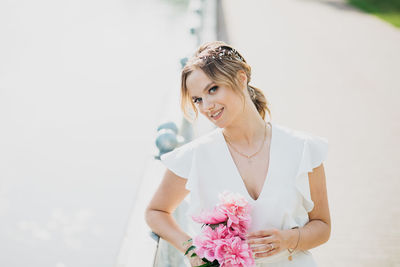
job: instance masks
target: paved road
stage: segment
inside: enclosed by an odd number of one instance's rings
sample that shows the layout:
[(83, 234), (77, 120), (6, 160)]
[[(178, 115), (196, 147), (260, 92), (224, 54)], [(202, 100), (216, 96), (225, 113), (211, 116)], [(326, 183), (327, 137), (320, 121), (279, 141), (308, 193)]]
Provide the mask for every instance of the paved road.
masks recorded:
[(400, 94), (400, 30), (375, 17), (348, 6), (341, 1), (291, 0), (256, 0), (252, 1), (222, 0), (227, 40), (240, 50), (253, 68), (253, 85), (263, 89), (271, 103), (273, 121), (328, 138), (330, 145), (329, 157), (325, 164), (333, 233), (329, 242), (311, 250), (320, 266), (368, 266), (400, 266), (400, 156), (400, 112), (397, 105)]

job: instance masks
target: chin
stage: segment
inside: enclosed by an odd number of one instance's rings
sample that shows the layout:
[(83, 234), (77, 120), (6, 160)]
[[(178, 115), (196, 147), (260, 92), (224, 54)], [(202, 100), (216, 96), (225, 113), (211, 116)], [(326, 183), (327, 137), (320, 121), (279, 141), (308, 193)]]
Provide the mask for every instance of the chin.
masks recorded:
[(213, 124), (219, 128), (225, 128), (226, 127), (226, 123), (224, 122), (213, 122)]

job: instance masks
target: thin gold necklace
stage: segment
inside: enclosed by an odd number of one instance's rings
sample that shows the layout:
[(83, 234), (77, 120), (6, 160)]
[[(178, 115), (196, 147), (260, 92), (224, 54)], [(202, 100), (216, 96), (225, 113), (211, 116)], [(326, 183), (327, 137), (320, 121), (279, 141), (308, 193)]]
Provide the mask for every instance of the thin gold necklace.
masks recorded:
[(264, 120), (265, 125), (264, 130), (264, 139), (258, 151), (251, 155), (247, 155), (240, 152), (233, 146), (232, 145), (227, 139), (223, 133), (225, 139), (227, 142), (236, 152), (245, 157), (248, 159), (248, 163), (253, 163), (253, 160), (251, 158), (260, 152), (264, 145), (266, 138), (266, 123)]

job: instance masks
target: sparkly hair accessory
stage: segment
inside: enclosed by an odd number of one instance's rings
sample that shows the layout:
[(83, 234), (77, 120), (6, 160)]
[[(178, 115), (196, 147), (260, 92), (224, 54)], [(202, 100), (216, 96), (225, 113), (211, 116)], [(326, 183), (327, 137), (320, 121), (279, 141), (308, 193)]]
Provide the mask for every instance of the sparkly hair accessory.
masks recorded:
[(246, 63), (246, 62), (242, 56), (233, 48), (232, 48), (225, 46), (220, 46), (216, 51), (212, 51), (212, 52), (205, 56), (200, 56), (201, 59), (205, 60), (209, 58), (216, 59), (218, 59), (217, 58), (221, 60), (224, 59), (235, 60), (235, 59), (243, 62)]

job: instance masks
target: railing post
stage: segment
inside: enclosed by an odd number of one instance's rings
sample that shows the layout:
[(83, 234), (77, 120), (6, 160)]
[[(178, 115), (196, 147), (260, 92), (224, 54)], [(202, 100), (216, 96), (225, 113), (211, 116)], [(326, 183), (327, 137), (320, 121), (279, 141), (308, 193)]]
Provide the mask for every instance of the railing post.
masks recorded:
[[(149, 197), (148, 192), (154, 191), (155, 182), (153, 177), (144, 177), (139, 191), (138, 202), (133, 210), (126, 235), (115, 267), (134, 267), (138, 266), (149, 267), (183, 267), (188, 266), (188, 261), (184, 254), (153, 232), (139, 232), (143, 229), (146, 229), (145, 223), (142, 219), (144, 214), (144, 208)], [(195, 40), (196, 46), (198, 46), (206, 40), (216, 40), (216, 7), (215, 0), (190, 0), (189, 6), (190, 18), (190, 24), (188, 32)], [(157, 133), (155, 142), (158, 149), (158, 155), (153, 156), (158, 161), (161, 155), (170, 151), (183, 144), (191, 141), (195, 137), (193, 125), (183, 117), (179, 129), (174, 122), (167, 122), (160, 125), (157, 129)], [(189, 203), (185, 200), (177, 208), (173, 214), (175, 219), (184, 231), (188, 230), (186, 214)], [(150, 164), (150, 170), (147, 176), (156, 175), (160, 175), (160, 167), (163, 167), (153, 160)], [(188, 57), (183, 57), (180, 61), (182, 69), (187, 61)], [(154, 174), (151, 168), (157, 169)], [(198, 47), (193, 47), (192, 52)], [(202, 129), (207, 127), (200, 126)]]

